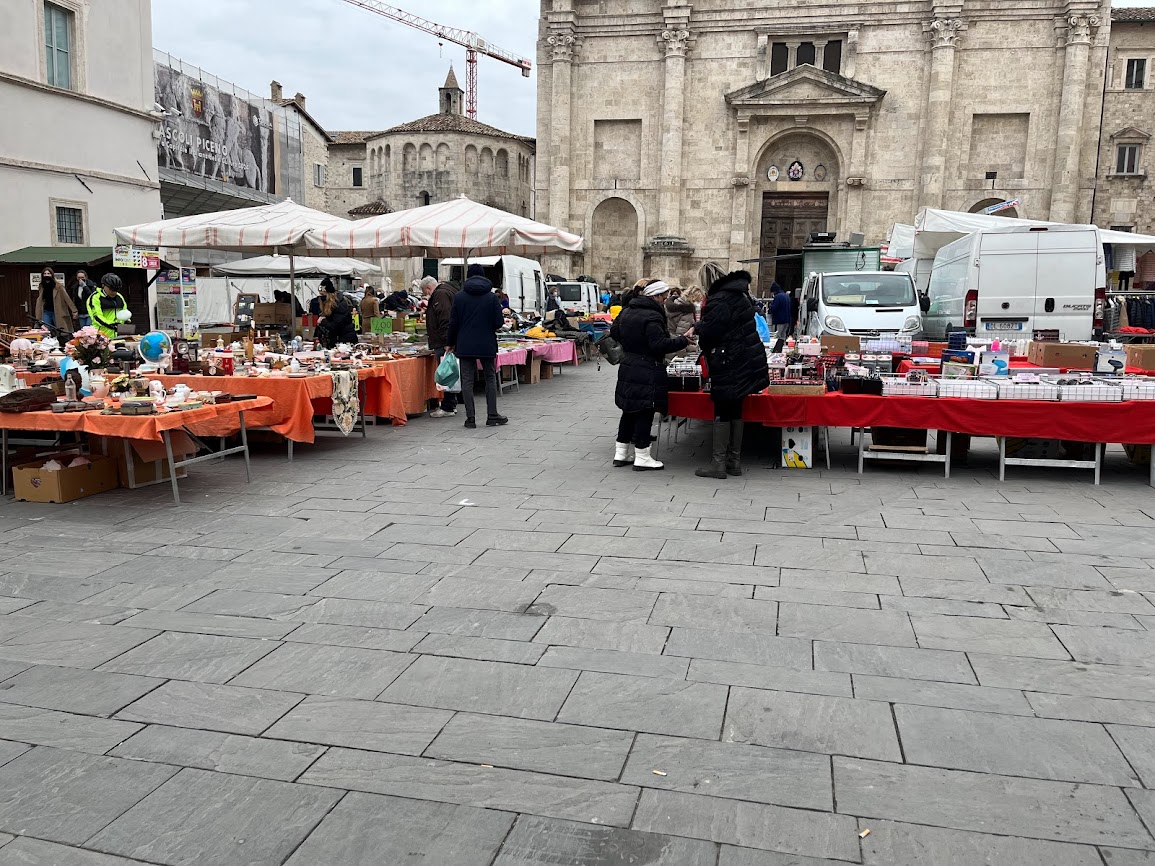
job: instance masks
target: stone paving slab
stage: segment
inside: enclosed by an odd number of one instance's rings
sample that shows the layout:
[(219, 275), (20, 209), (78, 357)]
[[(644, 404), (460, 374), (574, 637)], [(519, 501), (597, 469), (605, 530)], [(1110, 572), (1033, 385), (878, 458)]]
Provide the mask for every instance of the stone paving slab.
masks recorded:
[(293, 781), (324, 752), (324, 748), (306, 744), (274, 741), (212, 731), (149, 725), (108, 753), (114, 756), (234, 774), (287, 781)]

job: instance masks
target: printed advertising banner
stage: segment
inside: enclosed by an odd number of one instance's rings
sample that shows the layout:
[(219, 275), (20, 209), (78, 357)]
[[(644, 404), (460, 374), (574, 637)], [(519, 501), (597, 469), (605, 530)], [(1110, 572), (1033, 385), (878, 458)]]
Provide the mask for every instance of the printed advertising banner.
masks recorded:
[(156, 63), (156, 101), (172, 114), (165, 119), (158, 145), (158, 158), (162, 167), (270, 194), (277, 193), (274, 160), (275, 133), (272, 113), (264, 106), (250, 102), (164, 64)]

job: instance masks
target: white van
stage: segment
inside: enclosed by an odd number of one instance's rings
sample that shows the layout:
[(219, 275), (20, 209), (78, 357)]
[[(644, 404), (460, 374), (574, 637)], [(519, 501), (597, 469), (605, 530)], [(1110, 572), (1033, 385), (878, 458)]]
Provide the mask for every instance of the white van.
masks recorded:
[(923, 319), (929, 339), (943, 339), (950, 331), (963, 329), (980, 337), (997, 336), (1030, 338), (1036, 330), (1057, 330), (1061, 340), (1089, 340), (1103, 323), (1106, 281), (1105, 260), (1098, 230), (1093, 226), (1059, 225), (982, 230), (943, 246), (936, 254), (927, 291), (928, 307)]
[(918, 337), (922, 331), (921, 311), (913, 280), (909, 274), (885, 271), (851, 271), (835, 273), (811, 273), (804, 286), (800, 303), (799, 332), (804, 335), (819, 337), (824, 334), (861, 336), (869, 338), (903, 336)]
[(600, 290), (596, 283), (581, 281), (566, 281), (562, 282), (547, 282), (546, 287), (547, 292), (553, 289), (557, 289), (562, 308), (568, 313), (580, 315), (587, 315), (598, 311)]
[[(485, 270), (486, 275), (493, 283), (495, 290), (500, 288), (509, 296), (511, 309), (518, 312), (543, 310), (545, 301), (544, 276), (540, 264), (533, 260), (511, 255), (469, 258), (468, 263), (481, 265)], [(438, 270), (440, 279), (452, 281), (460, 286), (465, 280), (465, 269), (462, 258), (440, 259)]]

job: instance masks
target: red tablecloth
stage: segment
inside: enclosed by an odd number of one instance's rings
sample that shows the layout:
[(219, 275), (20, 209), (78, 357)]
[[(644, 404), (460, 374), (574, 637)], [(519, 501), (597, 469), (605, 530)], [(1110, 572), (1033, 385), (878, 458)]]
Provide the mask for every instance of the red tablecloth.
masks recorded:
[(104, 415), (98, 411), (63, 413), (44, 411), (16, 413), (0, 413), (0, 428), (25, 431), (38, 430), (84, 432), (95, 435), (140, 440), (161, 441), (163, 431), (209, 422), (215, 419), (231, 419), (233, 428), (237, 429), (236, 415), (243, 411), (257, 413), (271, 406), (272, 400), (266, 396), (255, 399), (207, 406), (185, 411), (172, 411), (154, 415), (137, 416), (119, 415)]
[[(941, 364), (916, 364), (908, 359), (901, 361), (895, 371), (899, 374), (905, 374), (915, 369), (921, 369), (934, 376), (941, 372)], [(1027, 371), (1041, 368), (1022, 357), (1012, 357), (1009, 368)], [(1125, 367), (1125, 373), (1129, 375), (1155, 376), (1155, 372), (1133, 367)], [(1059, 368), (1062, 373), (1067, 373), (1069, 368)]]
[[(970, 435), (1033, 438), (1059, 438), (1076, 441), (1139, 444), (1155, 444), (1155, 401), (1129, 401), (1117, 403), (987, 400), (956, 398), (853, 395), (830, 393), (823, 396), (773, 396), (762, 394), (745, 398), (743, 419), (772, 426), (887, 427), (946, 430)], [(714, 416), (708, 393), (671, 392), (669, 396), (669, 415), (710, 421)]]

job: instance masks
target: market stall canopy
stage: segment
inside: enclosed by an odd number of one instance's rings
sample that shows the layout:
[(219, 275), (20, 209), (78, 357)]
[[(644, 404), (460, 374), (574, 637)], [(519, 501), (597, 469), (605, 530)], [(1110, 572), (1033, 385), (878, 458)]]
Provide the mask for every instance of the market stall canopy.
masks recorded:
[(892, 225), (883, 259), (889, 262), (900, 262), (906, 259), (913, 257), (916, 232), (915, 227), (910, 225), (897, 223)]
[(274, 204), (176, 218), (114, 229), (117, 242), (150, 249), (163, 247), (213, 249), (238, 252), (282, 253), (299, 249), (307, 233), (353, 225), (349, 220), (299, 205), (288, 199)]
[(369, 257), (398, 257), (420, 255), (437, 258), (454, 255), (537, 255), (556, 251), (579, 252), (583, 247), (583, 238), (563, 230), (472, 201), (463, 196), (449, 201), (369, 218), (345, 225), (312, 232), (305, 238), (311, 255), (349, 255)]
[[(919, 258), (932, 258), (941, 247), (968, 234), (983, 230), (1004, 228), (1060, 225), (1056, 222), (1002, 217), (992, 215), (923, 208), (916, 217), (913, 256)], [(1101, 243), (1135, 247), (1137, 255), (1155, 248), (1155, 236), (1099, 229)]]
[[(376, 276), (382, 274), (382, 269), (375, 265), (355, 259), (338, 257), (326, 258), (316, 258), (299, 256), (295, 258), (294, 269), (297, 276), (327, 275), (332, 276)], [(290, 262), (286, 256), (271, 255), (239, 260), (212, 267), (215, 273), (231, 276), (256, 276), (287, 277), (290, 272)]]

